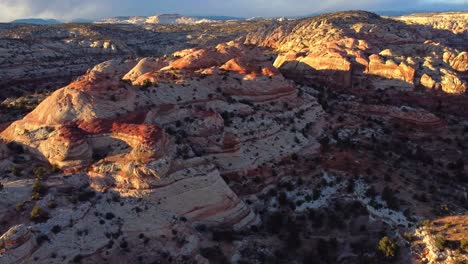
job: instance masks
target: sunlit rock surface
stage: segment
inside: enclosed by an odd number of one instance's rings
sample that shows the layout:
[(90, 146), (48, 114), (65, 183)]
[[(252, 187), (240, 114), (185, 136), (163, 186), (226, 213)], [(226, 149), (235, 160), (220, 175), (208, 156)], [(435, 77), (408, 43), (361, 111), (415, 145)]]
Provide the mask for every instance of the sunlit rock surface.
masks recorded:
[[(146, 58), (139, 60), (117, 60), (104, 62), (67, 86), (55, 92), (23, 119), (13, 123), (1, 133), (1, 138), (7, 142), (22, 146), (25, 151), (64, 170), (69, 178), (57, 178), (49, 189), (49, 195), (35, 205), (49, 212), (49, 221), (40, 224), (26, 223), (14, 226), (1, 237), (4, 253), (1, 258), (10, 263), (37, 258), (41, 259), (55, 252), (67, 257), (56, 262), (68, 261), (78, 254), (86, 255), (88, 259), (100, 258), (102, 248), (108, 244), (107, 232), (123, 234), (131, 244), (139, 232), (164, 244), (172, 256), (179, 254), (190, 255), (197, 247), (199, 237), (191, 230), (181, 231), (188, 242), (182, 247), (170, 244), (171, 229), (177, 229), (177, 219), (218, 227), (222, 226), (238, 229), (259, 223), (258, 217), (226, 184), (220, 174), (242, 175), (272, 161), (279, 161), (305, 148), (312, 154), (321, 149), (317, 139), (322, 133), (324, 112), (313, 96), (299, 93), (298, 87), (283, 77), (272, 65), (272, 61), (257, 48), (232, 42), (212, 48), (177, 52), (173, 58)], [(66, 186), (78, 188), (87, 184), (98, 192), (97, 200), (81, 204), (73, 210), (63, 201), (57, 201), (60, 209), (53, 211), (47, 208), (47, 200), (55, 200), (54, 196)], [(130, 204), (113, 207), (105, 202), (115, 196), (144, 201), (150, 208), (137, 210)], [(87, 240), (92, 241), (84, 245), (79, 239), (64, 245), (73, 235), (73, 231), (87, 226)], [(75, 227), (56, 235), (50, 229), (55, 226), (65, 229), (71, 220)], [(101, 225), (96, 225), (106, 212), (112, 212), (115, 217)], [(40, 245), (36, 243), (38, 233), (54, 239)], [(8, 184), (7, 191), (14, 187)]]
[[(466, 44), (468, 40), (466, 33), (457, 34), (442, 27), (406, 23), (405, 19), (396, 20), (389, 18), (383, 18), (371, 13), (363, 12), (342, 12), (288, 22), (276, 23), (262, 27), (248, 35), (245, 42), (272, 48), (280, 52), (274, 64), (286, 75), (302, 82), (310, 83), (319, 82), (327, 86), (341, 88), (366, 88), (411, 90), (419, 86), (441, 90), (453, 94), (464, 94), (467, 87), (467, 67)], [(448, 15), (452, 21), (459, 19), (457, 15)]]

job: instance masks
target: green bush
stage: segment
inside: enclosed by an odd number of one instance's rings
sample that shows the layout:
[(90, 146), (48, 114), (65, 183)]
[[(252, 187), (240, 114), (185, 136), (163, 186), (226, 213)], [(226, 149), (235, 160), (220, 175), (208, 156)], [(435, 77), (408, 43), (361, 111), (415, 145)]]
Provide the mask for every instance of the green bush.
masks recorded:
[(22, 203), (18, 203), (15, 207), (16, 211), (19, 212), (23, 211), (25, 208), (25, 204), (24, 202)]
[(225, 256), (221, 249), (217, 246), (215, 247), (202, 248), (201, 247), (200, 252), (201, 255), (209, 260), (214, 263), (228, 263), (228, 259)]
[(41, 178), (43, 177), (45, 173), (45, 169), (42, 167), (35, 167), (33, 170), (33, 174), (34, 174), (36, 178)]
[(32, 194), (31, 198), (32, 200), (36, 200), (37, 201), (41, 199), (41, 194), (40, 193), (36, 193), (36, 192)]
[(377, 249), (381, 254), (388, 258), (392, 258), (396, 256), (397, 248), (397, 246), (389, 237), (385, 236), (379, 241)]
[(44, 222), (49, 218), (48, 213), (44, 211), (44, 210), (39, 207), (34, 207), (31, 212), (30, 217), (31, 221), (38, 222)]
[(464, 252), (468, 253), (468, 239), (462, 239), (460, 242), (460, 247)]
[(424, 228), (425, 227), (427, 227), (428, 228), (432, 226), (432, 225), (431, 221), (426, 219), (426, 220), (423, 221)]
[(38, 179), (37, 178), (33, 184), (32, 189), (33, 193), (36, 193), (43, 194), (45, 190), (44, 185), (43, 187), (42, 182)]
[(51, 199), (48, 203), (48, 207), (52, 209), (57, 207), (57, 205), (58, 205), (56, 201), (52, 200)]
[(18, 167), (14, 166), (11, 168), (11, 171), (13, 175), (18, 177), (22, 175), (20, 174), (22, 174), (20, 169)]
[(446, 244), (447, 244), (445, 239), (441, 236), (437, 236), (435, 239), (435, 245), (437, 249), (441, 251), (445, 250)]
[(414, 235), (413, 234), (409, 232), (405, 232), (403, 235), (403, 236), (408, 242), (412, 242), (414, 238)]

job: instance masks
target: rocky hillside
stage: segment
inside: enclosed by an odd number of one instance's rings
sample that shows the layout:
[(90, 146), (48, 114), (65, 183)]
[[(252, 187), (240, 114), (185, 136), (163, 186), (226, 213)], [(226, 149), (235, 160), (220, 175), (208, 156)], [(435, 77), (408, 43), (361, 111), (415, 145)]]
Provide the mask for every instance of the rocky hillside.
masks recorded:
[(0, 96), (2, 100), (10, 96), (18, 96), (36, 91), (46, 90), (50, 91), (56, 87), (64, 85), (74, 78), (84, 73), (98, 63), (111, 59), (147, 56), (162, 56), (181, 49), (206, 45), (212, 45), (236, 38), (261, 22), (232, 22), (228, 28), (223, 25), (210, 25), (208, 33), (205, 25), (150, 25), (146, 27), (127, 25), (66, 24), (50, 26), (40, 26), (26, 25), (10, 27), (0, 30), (0, 88), (2, 92)]
[(365, 12), (345, 12), (325, 15), (284, 23), (268, 25), (250, 33), (246, 39), (246, 43), (258, 45), (275, 49), (279, 54), (274, 64), (287, 76), (309, 84), (319, 82), (330, 87), (349, 89), (357, 88), (413, 90), (419, 86), (426, 89), (441, 90), (447, 93), (464, 94), (467, 88), (468, 57), (467, 48), (468, 38), (466, 34), (455, 34), (451, 31), (421, 25), (407, 24), (399, 20), (386, 19), (374, 14)]
[(109, 59), (142, 57), (149, 56), (162, 56), (186, 48), (213, 45), (231, 40), (245, 34), (249, 29), (254, 28), (266, 21), (245, 22), (239, 21), (212, 24), (208, 25), (147, 25), (143, 27), (130, 25), (65, 24), (50, 26), (41, 26), (8, 24), (0, 25), (0, 101), (0, 123), (6, 122), (21, 118), (30, 111), (46, 96), (57, 88), (67, 84), (77, 77), (85, 73), (95, 65)]
[(468, 12), (451, 12), (447, 13), (423, 13), (408, 15), (395, 18), (402, 21), (408, 24), (412, 24), (427, 25), (432, 27), (436, 29), (447, 30), (451, 31), (456, 34), (465, 34), (468, 30)]
[[(148, 58), (137, 61), (109, 61), (97, 66), (85, 76), (55, 92), (22, 120), (16, 122), (1, 133), (4, 142), (12, 142), (37, 159), (45, 161), (69, 173), (78, 172), (69, 178), (53, 177), (39, 180), (48, 191), (40, 194), (39, 202), (25, 202), (48, 217), (46, 223), (20, 222), (12, 218), (3, 219), (11, 229), (2, 229), (0, 248), (5, 251), (2, 260), (11, 263), (29, 260), (44, 260), (56, 253), (58, 263), (71, 260), (79, 254), (90, 260), (108, 259), (102, 250), (114, 240), (105, 233), (122, 235), (123, 242), (132, 244), (132, 253), (127, 256), (129, 261), (144, 251), (152, 257), (160, 256), (158, 251), (148, 252), (149, 247), (159, 248), (162, 243), (172, 257), (196, 254), (200, 239), (192, 229), (196, 224), (211, 227), (225, 226), (236, 229), (258, 223), (257, 217), (226, 184), (219, 174), (238, 177), (267, 164), (280, 161), (299, 151), (307, 151), (312, 154), (319, 150), (317, 139), (322, 133), (324, 111), (312, 96), (305, 94), (299, 97), (299, 90), (278, 73), (266, 56), (257, 49), (229, 42), (212, 49), (184, 50), (173, 54), (176, 59)], [(86, 188), (86, 184), (104, 193), (75, 208), (61, 191), (66, 185), (70, 188)], [(62, 248), (80, 227), (86, 228), (85, 236), (92, 241), (84, 249), (81, 243), (68, 243), (67, 249)], [(2, 205), (4, 216), (13, 212), (7, 205), (23, 203), (26, 190)], [(127, 197), (131, 202), (111, 205), (108, 200), (114, 197)], [(14, 180), (4, 186), (7, 193), (16, 192)], [(48, 237), (50, 242), (38, 243), (39, 237)], [(151, 246), (143, 242), (143, 238), (151, 240)], [(109, 261), (118, 256), (112, 253)], [(49, 206), (52, 200), (55, 204), (53, 208)], [(175, 243), (171, 250), (170, 241)]]
[[(295, 21), (248, 22), (219, 28), (221, 37), (205, 42), (213, 44), (232, 35), (236, 40), (200, 48), (198, 44), (159, 56), (121, 58), (118, 47), (113, 59), (98, 64), (81, 76), (47, 96), (35, 94), (6, 101), (10, 104), (26, 104), (31, 111), (25, 116), (0, 125), (0, 263), (360, 263), (411, 263), (458, 264), (468, 260), (466, 216), (468, 211), (468, 98), (465, 93), (466, 83), (466, 36), (421, 25), (412, 25), (363, 12), (346, 12)], [(182, 26), (157, 26), (159, 36), (173, 37), (186, 34)], [(144, 44), (140, 38), (126, 43), (129, 51)], [(133, 35), (134, 25), (119, 25), (114, 27)], [(435, 83), (423, 89), (421, 72)], [(251, 31), (245, 39), (236, 37), (247, 29)], [(102, 30), (114, 26), (93, 25)], [(188, 43), (173, 42), (174, 47)], [(35, 108), (29, 101), (40, 103)]]

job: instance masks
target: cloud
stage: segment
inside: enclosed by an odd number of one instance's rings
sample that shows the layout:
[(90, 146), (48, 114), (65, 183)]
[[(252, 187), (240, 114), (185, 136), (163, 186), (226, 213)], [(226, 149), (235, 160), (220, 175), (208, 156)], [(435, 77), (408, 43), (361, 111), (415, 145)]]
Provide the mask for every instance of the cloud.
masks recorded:
[(91, 15), (100, 8), (101, 4), (97, 4), (93, 1), (71, 0), (0, 0), (0, 21), (8, 21), (13, 19), (31, 17), (67, 19), (75, 18), (77, 17)]
[(227, 15), (248, 17), (255, 16), (289, 16), (311, 14), (320, 12), (350, 9), (362, 9), (374, 11), (379, 10), (430, 10), (468, 8), (467, 0), (415, 0), (411, 1), (405, 0), (330, 0), (326, 1), (322, 0), (230, 0), (226, 1), (216, 0), (97, 0), (0, 0), (0, 21), (10, 21), (14, 19), (34, 17), (43, 18), (54, 18), (64, 20), (69, 20), (75, 18), (96, 18), (123, 15), (149, 15), (157, 13), (179, 13), (193, 15)]

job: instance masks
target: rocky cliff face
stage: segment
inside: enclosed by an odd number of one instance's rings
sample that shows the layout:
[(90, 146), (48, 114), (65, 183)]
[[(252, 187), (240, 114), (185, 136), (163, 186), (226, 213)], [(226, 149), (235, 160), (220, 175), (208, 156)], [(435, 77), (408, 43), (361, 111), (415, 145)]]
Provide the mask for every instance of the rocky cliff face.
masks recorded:
[(307, 83), (320, 82), (328, 86), (347, 89), (354, 88), (372, 88), (383, 89), (394, 88), (408, 90), (418, 87), (441, 90), (447, 93), (464, 94), (467, 88), (466, 69), (466, 48), (467, 38), (466, 34), (455, 34), (451, 31), (427, 26), (403, 23), (399, 20), (385, 19), (371, 13), (361, 12), (344, 12), (284, 23), (274, 23), (250, 33), (245, 42), (272, 48), (280, 52), (274, 64), (286, 75)]

